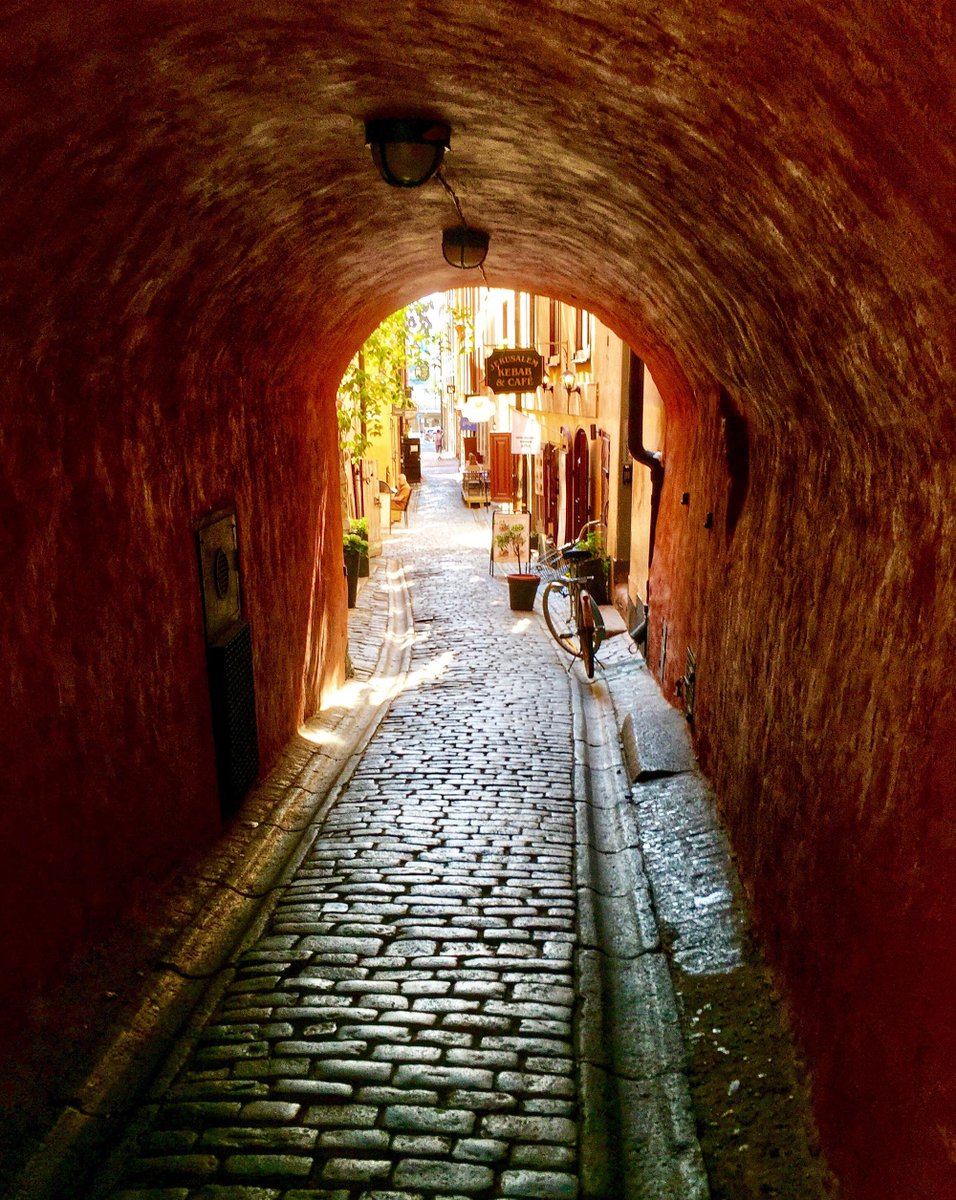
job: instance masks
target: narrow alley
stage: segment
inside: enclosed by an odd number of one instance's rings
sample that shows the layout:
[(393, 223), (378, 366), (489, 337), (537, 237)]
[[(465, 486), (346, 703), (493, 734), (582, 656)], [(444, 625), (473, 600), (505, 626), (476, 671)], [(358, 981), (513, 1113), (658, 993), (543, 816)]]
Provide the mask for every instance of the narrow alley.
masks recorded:
[[(83, 1194), (93, 1200), (394, 1200), (524, 1197), (546, 1200), (744, 1200), (767, 1196), (807, 1200), (825, 1195), (825, 1171), (814, 1155), (806, 1102), (764, 973), (748, 940), (739, 889), (680, 722), (622, 637), (606, 646), (595, 684), (566, 671), (539, 617), (510, 612), (503, 580), (489, 576), (490, 516), (460, 505), (457, 463), (430, 460), (407, 527), (397, 526), (351, 614), (351, 641), (356, 673), (331, 724), (326, 713), (305, 731), (314, 758), (367, 732), (354, 714), (382, 703), (382, 717), (336, 802), (299, 831), (283, 883), (269, 889), (243, 943), (211, 977), (186, 1035), (179, 1038), (123, 1137), (72, 1159), (69, 1187), (41, 1153), (32, 1178), (73, 1198), (83, 1167), (97, 1168)], [(283, 765), (259, 789), (281, 807), (301, 788)], [(378, 652), (389, 642), (406, 652), (390, 677)], [(299, 774), (316, 771), (306, 756)]]
[[(956, 602), (956, 92), (953, 5), (865, 0), (575, 0), (321, 3), (314, 0), (16, 0), (0, 21), (0, 663), (0, 1195), (26, 1200), (338, 1200), (528, 1195), (816, 1200), (830, 1171), (842, 1200), (952, 1200), (956, 1195), (956, 706), (951, 702)], [(519, 510), (527, 549), (571, 544), (636, 642), (604, 645), (593, 685), (567, 669), (538, 613), (512, 611), (504, 579), (489, 577), (489, 500)], [(431, 453), (436, 436), (464, 474)]]

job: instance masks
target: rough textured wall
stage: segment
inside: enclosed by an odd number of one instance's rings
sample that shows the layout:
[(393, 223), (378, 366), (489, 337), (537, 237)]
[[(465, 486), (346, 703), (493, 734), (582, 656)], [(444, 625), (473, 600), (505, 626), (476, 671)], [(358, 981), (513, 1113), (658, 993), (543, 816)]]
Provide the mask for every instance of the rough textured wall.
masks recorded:
[[(0, 281), (4, 368), (0, 647), (12, 681), (4, 732), (5, 888), (29, 904), (42, 886), (70, 904), (44, 919), (34, 904), (30, 947), (0, 931), (38, 973), (118, 906), (144, 865), (157, 873), (215, 828), (190, 522), (235, 495), (245, 548), (265, 750), (283, 740), (340, 649), (338, 549), (328, 491), (331, 391), (349, 353), (384, 314), (412, 297), (458, 281), (439, 259), (440, 230), (456, 218), (441, 187), (392, 193), (375, 178), (362, 142), (362, 119), (388, 108), (440, 113), (455, 127), (447, 171), (468, 217), (493, 235), (486, 273), (492, 285), (552, 288), (598, 313), (646, 358), (668, 406), (665, 491), (654, 580), (655, 620), (669, 620), (672, 668), (691, 643), (700, 655), (697, 730), (810, 1059), (826, 1147), (852, 1198), (945, 1195), (954, 1169), (948, 970), (952, 957), (951, 693), (954, 195), (952, 14), (941, 3), (783, 0), (563, 2), (349, 5), (241, 0), (128, 5), (31, 0), (2, 18)], [(711, 502), (714, 530), (695, 523)]]
[[(338, 510), (323, 488), (337, 466), (334, 427), (309, 388), (277, 385), (251, 363), (202, 382), (177, 375), (165, 396), (148, 379), (87, 361), (76, 346), (70, 349), (74, 392), (57, 379), (58, 399), (12, 387), (4, 397), (4, 511), (19, 510), (0, 536), (7, 605), (0, 628), (12, 699), (0, 732), (4, 780), (0, 880), (3, 944), (28, 979), (40, 982), (109, 926), (119, 904), (125, 914), (171, 871), (208, 845), (219, 825), (194, 527), (200, 516), (229, 504), (237, 509), (246, 615), (252, 624), (261, 756), (267, 764), (342, 660), (341, 575)], [(307, 636), (319, 643), (324, 661), (307, 684), (304, 666)], [(179, 360), (184, 348), (172, 331), (159, 335), (156, 351)], [(12, 1003), (29, 1000), (30, 992), (11, 974)], [(17, 1037), (20, 1023), (12, 1019), (3, 1031)]]
[(954, 571), (943, 515), (954, 484), (950, 463), (873, 464), (875, 478), (841, 458), (839, 449), (806, 442), (797, 431), (782, 453), (759, 426), (741, 421), (736, 401), (712, 387), (696, 394), (694, 425), (669, 424), (666, 442), (667, 473), (654, 567), (650, 662), (659, 665), (662, 619), (669, 624), (663, 683), (674, 704), (689, 645), (698, 657), (693, 729), (757, 909), (760, 935), (787, 987), (793, 1021), (812, 1068), (817, 1106), (829, 1156), (851, 1195), (940, 1197), (951, 1190), (954, 1168), (947, 1138), (956, 1102), (952, 1066), (956, 1045), (951, 1002), (956, 975), (951, 891), (956, 881), (953, 862), (954, 713), (946, 701), (945, 665), (953, 653)]
[(220, 830), (194, 528), (200, 517), (227, 504), (237, 509), (246, 615), (252, 624), (261, 759), (266, 766), (327, 683), (339, 677), (345, 652), (338, 498), (325, 487), (338, 471), (333, 388), (311, 338), (276, 328), (265, 267), (271, 253), (242, 240), (223, 196), (185, 197), (181, 145), (134, 92), (135, 66), (121, 88), (115, 50), (48, 42), (20, 49), (4, 127), (4, 194), (0, 431), (3, 472), (0, 478), (0, 655), (4, 664), (4, 717), (0, 727), (0, 939), (9, 967), (0, 986), (0, 1039), (20, 1040), (23, 1014), (68, 962), (144, 902), (152, 888), (208, 845)]

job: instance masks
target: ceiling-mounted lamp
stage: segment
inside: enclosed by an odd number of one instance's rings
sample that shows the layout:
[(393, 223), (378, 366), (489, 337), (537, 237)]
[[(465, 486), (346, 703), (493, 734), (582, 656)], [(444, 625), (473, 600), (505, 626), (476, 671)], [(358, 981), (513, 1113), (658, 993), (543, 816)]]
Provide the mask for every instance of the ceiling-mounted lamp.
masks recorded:
[(442, 250), (444, 258), (450, 265), (460, 269), (473, 269), (481, 266), (487, 254), (490, 240), (488, 234), (465, 224), (461, 224), (442, 231)]
[(450, 145), (450, 126), (445, 122), (416, 118), (377, 118), (365, 122), (366, 143), (370, 146), (373, 160), (383, 179), (393, 187), (414, 188), (424, 184), (439, 168), (445, 151)]
[(581, 394), (581, 388), (576, 382), (575, 374), (572, 371), (568, 370), (562, 374), (562, 380), (569, 397), (573, 393)]

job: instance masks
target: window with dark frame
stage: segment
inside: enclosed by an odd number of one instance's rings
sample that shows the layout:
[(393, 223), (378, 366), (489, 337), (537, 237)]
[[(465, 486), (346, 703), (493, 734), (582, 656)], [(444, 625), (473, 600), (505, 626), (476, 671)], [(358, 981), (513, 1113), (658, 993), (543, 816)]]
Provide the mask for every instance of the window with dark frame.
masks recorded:
[(574, 348), (577, 351), (584, 349), (588, 346), (589, 324), (589, 315), (588, 311), (580, 308), (575, 308), (575, 325)]

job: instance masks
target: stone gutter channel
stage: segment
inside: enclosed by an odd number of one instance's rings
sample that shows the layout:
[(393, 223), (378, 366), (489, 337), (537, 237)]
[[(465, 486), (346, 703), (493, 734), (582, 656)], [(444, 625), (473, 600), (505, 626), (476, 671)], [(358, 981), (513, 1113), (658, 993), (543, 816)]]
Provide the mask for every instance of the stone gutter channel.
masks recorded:
[(582, 1200), (706, 1200), (710, 1195), (685, 1068), (685, 1053), (669, 966), (662, 947), (629, 796), (630, 780), (622, 753), (617, 721), (607, 688), (599, 682), (587, 686), (572, 672), (575, 742), (575, 793), (577, 812), (577, 880), (579, 936), (577, 971), (577, 1048), (580, 1076)]
[(749, 908), (717, 810), (716, 799), (696, 762), (685, 718), (667, 703), (641, 657), (630, 653), (626, 636), (602, 647), (597, 678), (588, 684), (577, 666), (571, 671), (575, 726), (579, 919), (578, 1056), (581, 1064), (582, 1200), (823, 1200), (839, 1190), (819, 1152), (804, 1066), (795, 1051), (784, 1005), (752, 933)]

